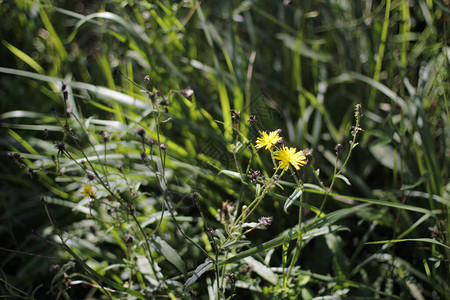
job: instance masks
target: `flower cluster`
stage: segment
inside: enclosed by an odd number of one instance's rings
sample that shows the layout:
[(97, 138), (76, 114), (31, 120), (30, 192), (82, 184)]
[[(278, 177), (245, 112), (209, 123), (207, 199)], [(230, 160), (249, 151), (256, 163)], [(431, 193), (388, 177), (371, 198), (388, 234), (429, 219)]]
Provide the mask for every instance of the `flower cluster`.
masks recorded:
[[(261, 137), (257, 138), (255, 147), (258, 149), (263, 148), (273, 153), (273, 158), (279, 161), (279, 168), (283, 169), (284, 171), (288, 170), (290, 165), (298, 170), (307, 164), (307, 158), (303, 150), (297, 151), (297, 149), (292, 147), (287, 147), (283, 144), (280, 148), (276, 147), (283, 139), (279, 135), (279, 131), (273, 131), (268, 133), (266, 132), (260, 132)], [(272, 150), (275, 146), (275, 151)]]

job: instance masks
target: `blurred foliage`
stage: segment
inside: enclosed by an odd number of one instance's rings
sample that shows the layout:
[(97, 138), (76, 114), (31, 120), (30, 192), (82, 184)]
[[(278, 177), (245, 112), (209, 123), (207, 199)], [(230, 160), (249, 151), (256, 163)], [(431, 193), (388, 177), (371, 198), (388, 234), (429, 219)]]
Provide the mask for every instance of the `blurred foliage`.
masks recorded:
[[(219, 219), (225, 202), (249, 205), (257, 187), (245, 176), (236, 176), (253, 158), (251, 167), (270, 177), (272, 164), (268, 155), (253, 156), (247, 146), (254, 142), (259, 133), (246, 122), (253, 113), (261, 130), (281, 130), (286, 144), (299, 149), (313, 149), (312, 160), (301, 174), (305, 183), (303, 224), (311, 237), (303, 237), (300, 256), (288, 284), (274, 283), (273, 276), (283, 279), (283, 259), (296, 248), (291, 232), (299, 220), (294, 208), (282, 209), (295, 187), (294, 179), (286, 174), (255, 210), (251, 222), (262, 216), (272, 216), (274, 221), (266, 230), (255, 230), (245, 236), (249, 243), (221, 258), (227, 296), (261, 299), (277, 296), (295, 299), (331, 296), (447, 299), (449, 292), (449, 132), (448, 75), (450, 55), (448, 27), (448, 0), (324, 1), (60, 1), (2, 0), (0, 6), (2, 18), (0, 56), (0, 140), (1, 258), (0, 294), (26, 298), (77, 298), (190, 297), (182, 287), (194, 273), (201, 277), (189, 287), (200, 299), (214, 298), (214, 271), (200, 272), (199, 264), (208, 267), (205, 254), (193, 242), (214, 254), (207, 228), (226, 233)], [(344, 158), (349, 150), (354, 114), (354, 105), (363, 104), (362, 137), (343, 172), (344, 180), (337, 180), (324, 207), (327, 218), (314, 219), (324, 197), (323, 186), (331, 185), (336, 162), (335, 145), (343, 144)], [(91, 201), (80, 194), (85, 184), (93, 186), (98, 201)], [(152, 159), (149, 168), (142, 159), (143, 150)], [(338, 226), (334, 232), (317, 232), (327, 227)], [(164, 156), (158, 147), (164, 142), (168, 146)], [(239, 122), (232, 118), (231, 108), (238, 112)], [(184, 96), (188, 88), (195, 92), (192, 98)], [(106, 143), (101, 132), (112, 134)], [(67, 152), (57, 147), (64, 142)], [(231, 272), (238, 278), (234, 285)], [(168, 99), (169, 107), (160, 103)]]

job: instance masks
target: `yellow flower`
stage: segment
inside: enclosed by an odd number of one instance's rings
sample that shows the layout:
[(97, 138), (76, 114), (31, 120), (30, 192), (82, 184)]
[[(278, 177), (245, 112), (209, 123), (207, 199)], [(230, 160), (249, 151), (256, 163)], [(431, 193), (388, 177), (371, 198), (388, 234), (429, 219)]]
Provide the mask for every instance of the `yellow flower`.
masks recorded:
[(256, 146), (254, 146), (258, 149), (265, 147), (265, 149), (271, 150), (272, 147), (282, 140), (282, 139), (279, 135), (278, 131), (273, 131), (268, 133), (266, 132), (260, 132), (262, 136), (258, 138), (257, 137)]
[(279, 160), (279, 164), (280, 168), (286, 170), (289, 168), (289, 164), (290, 164), (297, 170), (299, 170), (302, 166), (306, 165), (306, 157), (303, 153), (303, 151), (296, 152), (296, 148), (291, 148), (293, 147), (288, 148), (283, 145), (281, 149), (279, 151), (275, 152), (273, 158)]
[(95, 197), (95, 194), (91, 186), (87, 185), (85, 185), (83, 191), (79, 192), (82, 194), (84, 194), (84, 197), (88, 197), (93, 198)]

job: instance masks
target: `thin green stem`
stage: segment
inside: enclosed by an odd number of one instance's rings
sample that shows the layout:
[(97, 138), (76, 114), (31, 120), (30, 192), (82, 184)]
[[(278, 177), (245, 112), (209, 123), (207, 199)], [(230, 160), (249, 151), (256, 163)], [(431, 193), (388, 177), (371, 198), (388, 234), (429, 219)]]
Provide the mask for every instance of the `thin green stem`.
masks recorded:
[(363, 129), (359, 128), (360, 122), (360, 111), (356, 117), (356, 123), (354, 127), (353, 126), (353, 130), (352, 134), (353, 138), (350, 142), (350, 148), (348, 153), (344, 162), (339, 170), (338, 169), (339, 156), (337, 153), (336, 158), (336, 160), (334, 166), (334, 170), (332, 180), (328, 189), (326, 189), (323, 201), (319, 209), (319, 214), (315, 215), (314, 222), (322, 213), (330, 192), (331, 192), (335, 182), (336, 178), (342, 173), (346, 166), (352, 154), (353, 150), (357, 145), (356, 141), (357, 137), (359, 131)]
[(285, 286), (286, 286), (288, 278), (289, 278), (293, 268), (296, 263), (297, 262), (300, 255), (302, 243), (302, 217), (303, 195), (303, 182), (297, 178), (297, 177), (291, 167), (290, 169), (291, 173), (293, 176), (297, 184), (300, 188), (301, 191), (299, 204), (298, 217), (298, 228), (297, 230), (298, 234), (296, 246), (294, 252), (294, 254), (292, 258), (288, 269), (287, 274), (283, 274), (284, 278), (285, 278), (284, 282)]

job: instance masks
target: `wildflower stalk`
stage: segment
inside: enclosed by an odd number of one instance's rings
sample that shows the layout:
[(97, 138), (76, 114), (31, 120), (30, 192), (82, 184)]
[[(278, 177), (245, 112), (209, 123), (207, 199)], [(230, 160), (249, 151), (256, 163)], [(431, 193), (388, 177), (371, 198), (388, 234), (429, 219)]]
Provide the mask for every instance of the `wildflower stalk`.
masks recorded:
[(102, 279), (97, 277), (100, 275), (92, 269), (74, 253), (67, 243), (65, 242), (60, 230), (56, 223), (56, 222), (46, 202), (42, 198), (42, 201), (44, 208), (52, 226), (55, 230), (58, 237), (59, 237), (62, 244), (62, 248), (69, 252), (79, 264), (90, 276), (93, 281), (97, 283), (100, 288), (107, 297), (112, 300), (113, 299), (107, 288), (102, 284)]
[[(176, 220), (175, 215), (172, 209), (173, 205), (168, 197), (167, 180), (165, 174), (165, 169), (166, 151), (159, 147), (158, 146), (161, 163), (161, 169), (159, 172), (151, 167), (148, 162), (144, 160), (144, 164), (153, 172), (158, 180), (160, 189), (162, 193), (163, 197), (163, 203), (161, 211), (161, 216), (159, 221), (155, 229), (152, 233), (152, 235), (156, 233), (161, 224), (164, 217), (164, 212), (167, 206), (167, 210), (168, 210), (175, 225), (179, 231), (183, 236), (185, 238), (202, 252), (210, 259), (215, 260), (208, 254), (209, 253), (189, 237), (183, 231)], [(155, 118), (156, 125), (156, 129), (157, 139), (158, 145), (161, 145), (160, 130), (160, 124), (161, 112), (158, 108), (154, 106), (154, 108), (157, 112), (156, 119)], [(145, 145), (144, 150), (145, 152)]]
[(297, 178), (297, 174), (293, 171), (292, 167), (290, 167), (290, 171), (292, 176), (296, 182), (299, 187), (301, 191), (299, 202), (298, 219), (298, 227), (297, 231), (298, 233), (297, 242), (295, 247), (293, 256), (290, 263), (288, 270), (286, 274), (283, 274), (284, 278), (284, 282), (283, 283), (285, 287), (287, 286), (287, 282), (289, 278), (292, 271), (292, 269), (298, 260), (298, 259), (300, 255), (303, 238), (302, 237), (303, 234), (302, 229), (302, 218), (303, 210), (302, 212), (303, 198), (303, 181)]
[[(106, 168), (106, 140), (104, 148), (105, 146), (104, 157), (105, 161), (104, 165), (103, 163), (100, 164), (102, 168), (105, 178), (107, 184), (109, 185), (108, 176), (108, 174)], [(76, 116), (75, 114), (71, 114), (80, 126), (86, 135), (88, 135), (88, 131), (87, 130), (82, 123)], [(88, 142), (94, 151), (99, 161), (101, 162), (100, 157), (100, 156), (98, 153), (95, 149), (94, 145), (91, 142), (89, 138), (88, 141)], [(82, 151), (80, 145), (77, 143), (80, 150), (81, 151)], [(77, 140), (72, 137), (74, 141), (75, 140), (76, 141)], [(70, 131), (69, 134), (72, 134)]]
[[(278, 172), (280, 168), (278, 167), (275, 171), (271, 178), (268, 180), (262, 188), (261, 191), (253, 201), (243, 210), (241, 214), (238, 218), (233, 224), (234, 227), (236, 225), (234, 224), (244, 223), (245, 221), (252, 213), (256, 208), (260, 202), (265, 196), (269, 189), (275, 181), (274, 179)], [(283, 170), (279, 177), (283, 175), (285, 171)]]
[[(75, 144), (87, 163), (88, 163), (92, 171), (99, 182), (108, 193), (117, 201), (126, 207), (128, 207), (129, 211), (132, 212), (133, 208), (132, 209), (131, 204), (119, 197), (110, 189), (110, 185), (106, 182), (103, 179), (94, 167), (83, 150), (76, 137), (68, 128), (67, 126), (63, 126), (59, 120), (59, 119), (55, 113), (58, 124), (63, 128), (65, 135), (70, 137)], [(132, 218), (134, 222), (135, 222), (145, 241), (146, 249), (149, 255), (147, 258), (154, 274), (157, 280), (159, 281), (158, 274), (155, 268), (154, 263), (154, 259), (151, 250), (150, 243), (147, 236), (145, 232), (141, 226), (134, 213), (131, 213)], [(71, 160), (75, 162), (84, 171), (85, 167), (79, 162), (66, 150), (65, 152)], [(79, 124), (81, 125), (81, 122), (76, 118)], [(100, 162), (100, 159), (96, 151), (98, 157)], [(103, 168), (104, 172), (106, 170)], [(106, 180), (107, 178), (105, 173)]]
[(352, 154), (353, 150), (358, 144), (356, 141), (358, 132), (363, 131), (359, 126), (361, 117), (362, 116), (361, 111), (361, 105), (357, 104), (355, 107), (355, 126), (353, 126), (352, 135), (352, 139), (349, 144), (350, 144), (350, 148), (345, 160), (340, 169), (338, 171), (339, 155), (337, 152), (335, 162), (332, 180), (329, 187), (326, 190), (324, 198), (321, 205), (319, 209), (319, 215), (318, 213), (314, 219), (314, 222), (322, 212), (325, 205), (327, 199), (334, 185), (336, 178), (342, 173), (348, 162)]

